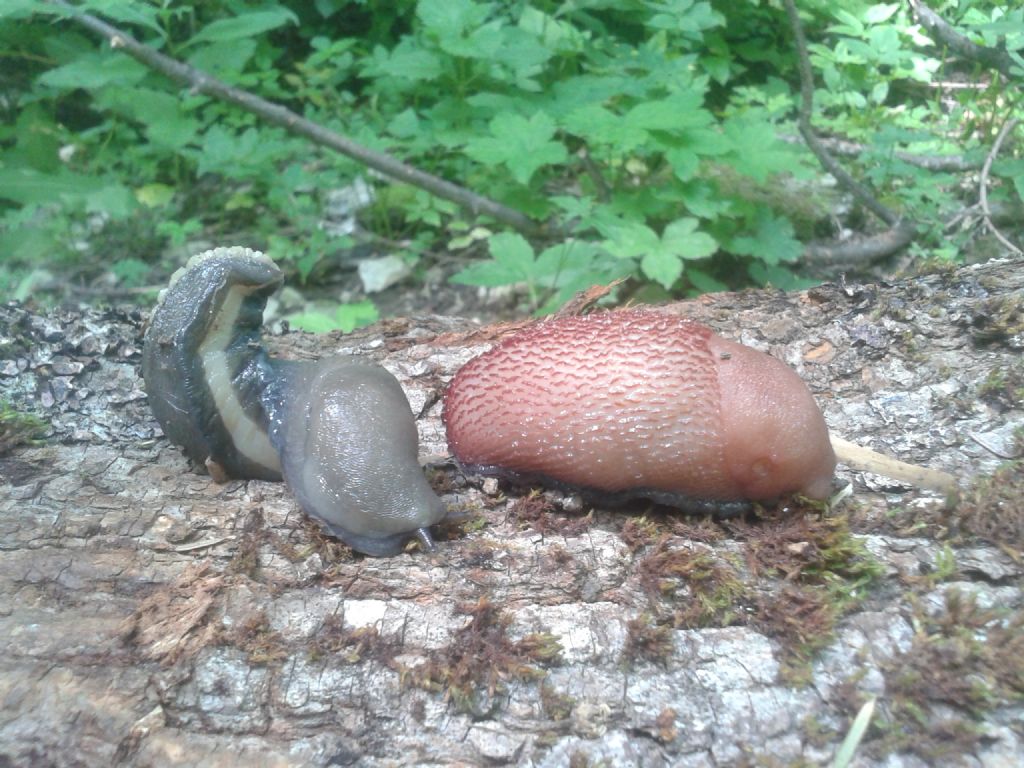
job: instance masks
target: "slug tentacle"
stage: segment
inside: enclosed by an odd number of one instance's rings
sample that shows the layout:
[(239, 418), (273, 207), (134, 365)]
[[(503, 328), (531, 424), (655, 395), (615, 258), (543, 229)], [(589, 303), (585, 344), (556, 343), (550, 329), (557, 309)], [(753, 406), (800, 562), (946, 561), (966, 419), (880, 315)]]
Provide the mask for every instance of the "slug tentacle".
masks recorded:
[(279, 480), (283, 477), (307, 513), (356, 550), (373, 555), (396, 555), (411, 537), (430, 542), (425, 529), (444, 518), (444, 506), (430, 488), (417, 461), (418, 438), (413, 414), (398, 381), (380, 366), (348, 356), (308, 363), (271, 360), (261, 345), (260, 330), (266, 300), (280, 285), (284, 276), (268, 257), (245, 248), (218, 248), (195, 257), (172, 278), (155, 311), (145, 338), (142, 371), (153, 412), (170, 440), (181, 446), (198, 467), (207, 467), (214, 476)]

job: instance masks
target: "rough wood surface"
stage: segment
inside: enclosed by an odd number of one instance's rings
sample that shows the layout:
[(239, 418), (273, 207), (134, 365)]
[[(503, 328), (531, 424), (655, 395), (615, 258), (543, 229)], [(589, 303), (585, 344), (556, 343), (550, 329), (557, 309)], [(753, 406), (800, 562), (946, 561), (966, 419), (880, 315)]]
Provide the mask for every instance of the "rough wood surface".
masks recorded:
[[(143, 315), (133, 311), (33, 313), (15, 305), (0, 308), (0, 398), (46, 419), (47, 439), (0, 458), (0, 765), (707, 765), (820, 763), (829, 761), (861, 703), (875, 695), (879, 706), (858, 758), (862, 765), (1017, 764), (1024, 742), (1020, 508), (968, 487), (1019, 455), (1013, 432), (1023, 427), (1024, 261), (951, 269), (890, 285), (826, 285), (803, 294), (756, 292), (708, 296), (673, 308), (794, 365), (817, 395), (833, 432), (906, 460), (944, 469), (962, 478), (966, 503), (951, 511), (940, 498), (875, 477), (840, 472), (855, 494), (823, 518), (798, 508), (757, 521), (699, 522), (648, 508), (604, 509), (564, 494), (540, 494), (464, 476), (440, 458), (427, 469), (449, 507), (480, 516), (470, 531), (451, 530), (439, 553), (369, 559), (354, 555), (305, 520), (284, 485), (262, 482), (215, 483), (190, 469), (150, 416), (137, 372)], [(388, 321), (347, 337), (276, 334), (267, 341), (279, 355), (306, 357), (354, 351), (377, 359), (400, 378), (419, 417), (424, 456), (445, 455), (439, 396), (456, 369), (502, 333), (448, 317)], [(1018, 466), (998, 483), (1021, 482)]]

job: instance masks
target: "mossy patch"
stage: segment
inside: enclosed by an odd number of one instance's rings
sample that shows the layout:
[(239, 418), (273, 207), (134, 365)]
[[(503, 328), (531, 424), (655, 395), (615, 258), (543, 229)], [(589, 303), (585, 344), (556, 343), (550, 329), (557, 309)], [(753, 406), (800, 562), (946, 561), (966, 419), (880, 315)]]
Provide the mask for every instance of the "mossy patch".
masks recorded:
[(239, 649), (246, 653), (249, 663), (257, 665), (267, 665), (278, 664), (289, 656), (288, 644), (280, 633), (273, 629), (265, 613), (260, 612), (253, 615), (237, 627), (224, 632), (220, 641)]
[(672, 622), (675, 627), (690, 628), (713, 626), (727, 626), (737, 623), (745, 603), (746, 589), (733, 568), (713, 552), (700, 546), (680, 546), (672, 544), (673, 537), (665, 534), (637, 564), (636, 570), (641, 586), (651, 597), (661, 597), (671, 600), (674, 606)]
[(37, 445), (44, 437), (48, 427), (46, 423), (36, 415), (18, 410), (5, 401), (0, 401), (0, 457), (5, 456), (17, 447), (28, 445)]
[(464, 605), (459, 609), (470, 618), (467, 624), (454, 634), (449, 645), (433, 653), (426, 663), (414, 668), (402, 668), (400, 672), (405, 682), (430, 691), (443, 692), (458, 711), (482, 718), (492, 716), (500, 707), (510, 681), (524, 681), (541, 679), (547, 673), (537, 665), (556, 663), (562, 650), (555, 636), (545, 633), (529, 634), (518, 640), (513, 640), (509, 633), (512, 618), (484, 596), (474, 604)]
[[(989, 477), (978, 479), (963, 496), (956, 512), (955, 519), (958, 524), (960, 533), (987, 541), (1002, 549), (1019, 561), (1024, 557), (1024, 458), (1005, 463)], [(1015, 447), (1017, 455), (1024, 455), (1024, 439), (1018, 436)]]
[(630, 668), (635, 662), (642, 660), (661, 665), (666, 665), (675, 650), (671, 629), (666, 625), (657, 623), (652, 614), (643, 614), (627, 621), (626, 626), (626, 638), (621, 657), (622, 664)]
[(1019, 408), (1024, 404), (1024, 362), (1020, 362), (1008, 367), (998, 367), (991, 370), (986, 378), (978, 387), (977, 394), (979, 399), (1001, 412)]
[(792, 682), (806, 682), (809, 678), (809, 665), (815, 655), (832, 640), (837, 621), (861, 601), (872, 584), (882, 577), (884, 569), (851, 532), (845, 516), (791, 515), (764, 519), (760, 524), (734, 523), (732, 527), (745, 540), (748, 562), (757, 575), (781, 577), (783, 581), (777, 590), (759, 595), (755, 622), (760, 629), (780, 641), (784, 648), (783, 675)]
[(366, 626), (354, 628), (346, 628), (340, 616), (332, 615), (325, 618), (321, 625), (308, 641), (307, 648), (311, 660), (339, 661), (345, 664), (356, 664), (368, 659), (372, 659), (389, 664), (401, 648), (400, 638), (382, 634), (375, 626)]
[(980, 747), (985, 739), (984, 719), (991, 710), (1020, 702), (1024, 697), (1024, 611), (981, 607), (974, 596), (955, 589), (947, 590), (943, 607), (937, 612), (926, 611), (919, 603), (915, 611), (915, 633), (910, 649), (893, 657), (883, 668), (886, 679), (886, 701), (874, 729), (874, 739), (866, 744), (869, 753), (878, 757), (897, 752), (911, 752), (934, 764), (947, 763)]
[(593, 525), (593, 515), (572, 515), (563, 510), (557, 508), (548, 495), (537, 491), (533, 491), (527, 495), (516, 499), (509, 507), (508, 517), (523, 527), (531, 529), (543, 535), (559, 535), (569, 537), (579, 536)]
[(977, 342), (985, 344), (1005, 343), (1010, 340), (1024, 335), (1024, 310), (1016, 294), (988, 299), (981, 304), (971, 319), (971, 334)]

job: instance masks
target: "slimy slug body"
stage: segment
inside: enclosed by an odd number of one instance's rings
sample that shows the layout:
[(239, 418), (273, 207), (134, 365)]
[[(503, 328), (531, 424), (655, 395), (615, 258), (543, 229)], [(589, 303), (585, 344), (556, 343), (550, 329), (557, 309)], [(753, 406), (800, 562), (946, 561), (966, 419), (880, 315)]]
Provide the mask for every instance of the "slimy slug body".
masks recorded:
[(280, 285), (284, 276), (269, 258), (245, 248), (218, 248), (195, 257), (173, 278), (155, 310), (144, 340), (143, 375), (151, 407), (165, 434), (197, 464), (206, 467), (215, 478), (285, 479), (306, 512), (357, 551), (380, 556), (397, 554), (412, 536), (431, 546), (428, 528), (445, 517), (445, 509), (426, 481), (417, 460), (417, 433), (413, 415), (398, 380), (379, 366), (349, 356), (306, 363), (270, 359), (259, 341), (265, 301)]
[(765, 354), (717, 336), (707, 327), (671, 314), (647, 310), (626, 310), (542, 321), (468, 363), (454, 377), (445, 396), (444, 415), (449, 446), (462, 465), (487, 472), (547, 480), (621, 496), (645, 496), (682, 507), (732, 509), (750, 501), (770, 501), (795, 491), (819, 500), (828, 496), (836, 461), (824, 420), (809, 390), (791, 368)]

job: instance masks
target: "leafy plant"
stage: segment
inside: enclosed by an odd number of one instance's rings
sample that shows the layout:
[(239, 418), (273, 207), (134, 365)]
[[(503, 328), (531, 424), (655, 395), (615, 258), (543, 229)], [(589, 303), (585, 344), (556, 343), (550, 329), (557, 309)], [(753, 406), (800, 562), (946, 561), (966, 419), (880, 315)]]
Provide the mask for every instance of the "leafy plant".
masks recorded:
[[(274, 0), (253, 7), (231, 0), (195, 5), (121, 4), (88, 0), (78, 6), (126, 29), (148, 44), (234, 85), (258, 93), (370, 148), (388, 152), (549, 224), (530, 242), (411, 187), (374, 180), (378, 199), (360, 215), (363, 237), (378, 236), (415, 259), (448, 248), (474, 255), (467, 244), (485, 239), (488, 254), (454, 271), (456, 284), (521, 286), (526, 308), (545, 313), (588, 284), (629, 277), (628, 290), (667, 296), (755, 284), (792, 288), (807, 284), (801, 272), (803, 241), (830, 234), (835, 197), (821, 191), (817, 160), (779, 137), (794, 133), (796, 65), (788, 22), (782, 10), (758, 0), (720, 3), (698, 0), (502, 3), (484, 0), (423, 0), (302, 3)], [(354, 242), (348, 230), (323, 226), (332, 195), (366, 170), (235, 107), (178, 86), (60, 18), (67, 12), (45, 2), (11, 0), (0, 7), (0, 45), (15, 66), (0, 135), (0, 249), (8, 263), (0, 286), (13, 290), (39, 268), (80, 263), (86, 276), (109, 270), (133, 285), (176, 265), (161, 243), (181, 250), (194, 240), (238, 241), (267, 249), (303, 282), (314, 280)], [(984, 155), (1000, 125), (1021, 113), (1019, 91), (952, 69), (900, 3), (800, 3), (816, 75), (816, 126), (864, 145), (850, 167), (885, 199), (935, 233), (919, 245), (954, 256), (972, 235), (969, 227), (951, 244), (942, 231), (965, 197), (960, 175), (923, 169), (900, 153)], [(989, 0), (947, 3), (945, 15), (983, 45), (1001, 44), (1020, 60), (1023, 12)], [(1020, 201), (1024, 183), (1018, 150), (1008, 144), (989, 174), (992, 200)], [(116, 247), (89, 263), (87, 245), (101, 229)], [(945, 90), (938, 79), (962, 79), (969, 87)], [(862, 228), (853, 210), (842, 225)]]

